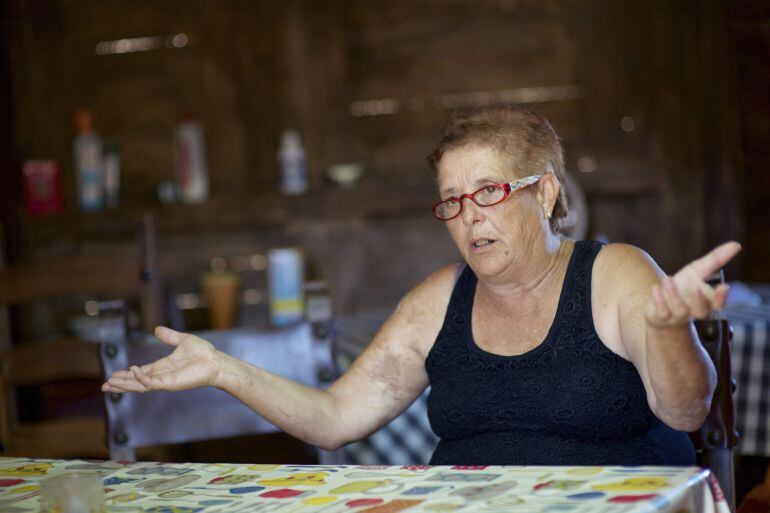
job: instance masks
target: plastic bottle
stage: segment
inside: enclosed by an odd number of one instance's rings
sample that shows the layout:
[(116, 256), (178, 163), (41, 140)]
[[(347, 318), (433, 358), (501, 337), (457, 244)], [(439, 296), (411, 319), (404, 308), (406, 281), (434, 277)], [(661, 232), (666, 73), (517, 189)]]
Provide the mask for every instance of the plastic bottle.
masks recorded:
[(308, 181), (305, 154), (304, 150), (302, 146), (299, 133), (294, 130), (287, 130), (282, 135), (281, 146), (278, 155), (281, 167), (281, 188), (282, 192), (288, 195), (296, 195), (305, 193), (308, 188)]
[(268, 282), (271, 323), (276, 326), (282, 326), (301, 321), (304, 309), (303, 300), (304, 265), (302, 252), (296, 248), (277, 248), (268, 251)]
[(88, 109), (79, 109), (75, 115), (75, 122), (78, 133), (74, 142), (74, 156), (78, 187), (78, 203), (82, 211), (93, 212), (101, 210), (104, 203), (104, 175), (102, 149), (102, 143), (100, 137), (93, 131), (93, 119), (91, 113)]
[(175, 132), (175, 158), (177, 178), (182, 201), (188, 203), (200, 203), (207, 199), (209, 190), (208, 171), (204, 136), (201, 126), (193, 116), (186, 114), (181, 117)]
[(107, 208), (115, 208), (119, 205), (120, 199), (120, 186), (121, 164), (120, 153), (117, 144), (113, 143), (108, 143), (104, 145), (103, 161), (104, 177), (104, 197)]

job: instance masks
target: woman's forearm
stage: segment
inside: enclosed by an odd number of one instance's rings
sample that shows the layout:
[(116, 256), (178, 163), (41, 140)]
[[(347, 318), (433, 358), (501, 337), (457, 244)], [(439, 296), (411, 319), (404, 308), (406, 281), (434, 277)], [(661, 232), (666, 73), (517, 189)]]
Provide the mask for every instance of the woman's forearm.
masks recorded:
[(218, 371), (213, 385), (231, 394), (247, 406), (284, 431), (310, 444), (329, 450), (335, 449), (344, 443), (341, 430), (337, 424), (340, 417), (335, 399), (330, 393), (276, 375), (223, 353), (217, 352)]
[(658, 328), (648, 324), (645, 329), (646, 361), (650, 379), (655, 396), (655, 412), (658, 417), (672, 427), (686, 431), (693, 431), (699, 428), (708, 413), (710, 404), (716, 381), (716, 374), (708, 355), (701, 345), (691, 323), (683, 327)]

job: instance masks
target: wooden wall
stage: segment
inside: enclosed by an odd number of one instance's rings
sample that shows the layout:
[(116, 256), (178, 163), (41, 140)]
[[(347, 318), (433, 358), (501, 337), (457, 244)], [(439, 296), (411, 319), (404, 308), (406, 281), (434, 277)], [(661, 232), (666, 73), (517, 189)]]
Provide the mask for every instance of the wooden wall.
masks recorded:
[(737, 70), (737, 93), (740, 115), (739, 131), (744, 183), (743, 193), (738, 199), (744, 215), (744, 228), (743, 235), (747, 250), (744, 267), (746, 280), (770, 281), (770, 200), (770, 159), (767, 148), (770, 137), (770, 52), (770, 3), (760, 0), (742, 0), (730, 4), (729, 26)]
[[(195, 288), (195, 277), (211, 256), (259, 252), (276, 245), (300, 243), (331, 283), (341, 311), (390, 304), (433, 269), (457, 258), (443, 227), (431, 220), (432, 180), (424, 161), (452, 107), (507, 97), (530, 103), (552, 120), (565, 141), (568, 168), (586, 191), (590, 206), (591, 234), (643, 246), (671, 273), (715, 243), (733, 237), (749, 242), (745, 277), (768, 279), (752, 256), (768, 241), (745, 232), (759, 223), (743, 224), (744, 207), (770, 185), (744, 191), (739, 68), (736, 64), (732, 20), (738, 15), (716, 2), (529, 0), (441, 0), (356, 2), (347, 0), (262, 2), (199, 0), (130, 1), (20, 0), (7, 7), (4, 15), (13, 106), (10, 124), (18, 158), (55, 158), (63, 165), (68, 212), (53, 219), (24, 219), (20, 243), (27, 259), (60, 254), (126, 250), (133, 222), (147, 209), (159, 215), (163, 271), (182, 288)], [(76, 212), (71, 152), (73, 111), (84, 104), (95, 110), (97, 131), (121, 145), (124, 169), (124, 204), (118, 211), (86, 216)], [(173, 179), (171, 139), (178, 114), (186, 109), (197, 113), (207, 134), (213, 198), (205, 205), (160, 207), (153, 196), (158, 182)], [(277, 194), (278, 172), (275, 158), (281, 131), (298, 127), (308, 150), (312, 189), (304, 198), (283, 199)], [(100, 40), (187, 33), (188, 46), (120, 55), (97, 55), (94, 50)], [(322, 177), (329, 164), (354, 160), (364, 163), (367, 174), (359, 190), (335, 191)], [(580, 172), (580, 160), (596, 163), (594, 172)], [(359, 115), (378, 108), (393, 112), (379, 115)]]

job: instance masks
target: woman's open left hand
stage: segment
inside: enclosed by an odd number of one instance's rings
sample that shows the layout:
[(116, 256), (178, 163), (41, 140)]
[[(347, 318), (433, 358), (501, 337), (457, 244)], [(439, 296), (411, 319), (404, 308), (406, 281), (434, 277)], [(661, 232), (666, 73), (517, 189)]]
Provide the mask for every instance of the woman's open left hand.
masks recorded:
[(662, 282), (653, 286), (650, 300), (647, 302), (644, 313), (648, 324), (657, 328), (665, 328), (685, 325), (692, 318), (705, 318), (711, 310), (720, 309), (725, 306), (729, 289), (728, 285), (724, 283), (711, 287), (705, 280), (720, 269), (742, 249), (738, 242), (727, 242), (717, 247), (707, 254), (687, 265), (674, 275), (665, 277)]

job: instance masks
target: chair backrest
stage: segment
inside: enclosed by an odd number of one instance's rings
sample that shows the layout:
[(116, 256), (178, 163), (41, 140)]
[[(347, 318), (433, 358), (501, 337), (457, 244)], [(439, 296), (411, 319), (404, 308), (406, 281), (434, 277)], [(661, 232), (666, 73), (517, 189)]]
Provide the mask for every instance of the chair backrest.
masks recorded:
[[(100, 387), (103, 377), (98, 343), (44, 332), (45, 342), (18, 341), (20, 329), (9, 329), (9, 336), (0, 339), (0, 433), (3, 448), (1, 454), (36, 457), (107, 457), (105, 412), (102, 405)], [(138, 250), (132, 254), (66, 257), (31, 263), (27, 262), (0, 269), (0, 307), (11, 314), (28, 304), (80, 294), (96, 298), (134, 298), (141, 306), (143, 323), (156, 325), (160, 315), (160, 291), (156, 270), (154, 222), (152, 216), (145, 216), (139, 228)], [(71, 404), (56, 407), (53, 415), (20, 415), (20, 409), (30, 410), (31, 403), (59, 401)], [(19, 394), (35, 387), (39, 396)], [(19, 397), (33, 397), (22, 402)]]
[(738, 434), (735, 427), (735, 408), (732, 395), (735, 389), (735, 382), (731, 375), (730, 344), (732, 337), (732, 327), (726, 319), (706, 319), (694, 321), (701, 342), (708, 353), (717, 371), (717, 383), (709, 413), (706, 420), (698, 431), (691, 433), (691, 438), (698, 452), (699, 464), (712, 470), (720, 485), (727, 501), (735, 512), (735, 494), (734, 449), (738, 442)]
[[(156, 392), (145, 394), (105, 394), (108, 423), (109, 446), (114, 459), (133, 460), (135, 448), (245, 435), (275, 432), (277, 428), (225, 392), (212, 388), (204, 388), (181, 392)], [(334, 357), (334, 333), (333, 322), (304, 323), (274, 331), (259, 331), (251, 329), (238, 329), (206, 332), (197, 334), (210, 341), (221, 351), (267, 370), (310, 386), (321, 387), (329, 384), (338, 375)], [(174, 349), (153, 338), (129, 332), (124, 313), (118, 308), (105, 308), (100, 320), (101, 357), (106, 375), (110, 375), (113, 371), (147, 363), (168, 355)]]

